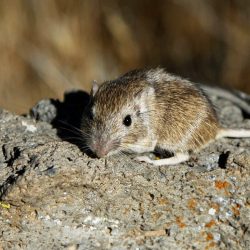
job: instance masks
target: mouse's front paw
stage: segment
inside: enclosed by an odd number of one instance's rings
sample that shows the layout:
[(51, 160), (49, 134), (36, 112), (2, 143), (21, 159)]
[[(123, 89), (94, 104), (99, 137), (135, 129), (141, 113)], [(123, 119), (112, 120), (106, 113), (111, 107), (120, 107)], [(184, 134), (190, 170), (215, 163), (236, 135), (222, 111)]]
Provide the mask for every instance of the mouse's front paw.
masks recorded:
[(147, 156), (139, 156), (135, 158), (136, 161), (143, 162), (151, 163), (152, 165), (153, 162), (154, 161)]

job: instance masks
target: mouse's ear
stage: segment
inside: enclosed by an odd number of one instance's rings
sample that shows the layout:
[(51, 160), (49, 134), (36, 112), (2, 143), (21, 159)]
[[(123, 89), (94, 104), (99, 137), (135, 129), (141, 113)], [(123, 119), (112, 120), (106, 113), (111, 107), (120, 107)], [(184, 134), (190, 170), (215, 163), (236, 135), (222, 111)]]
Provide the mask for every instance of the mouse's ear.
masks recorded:
[(135, 94), (135, 98), (137, 99), (144, 100), (148, 98), (149, 97), (153, 97), (154, 95), (155, 90), (154, 89), (152, 86), (148, 86), (140, 90)]
[(96, 80), (95, 79), (92, 83), (92, 86), (90, 94), (92, 97), (95, 95), (99, 87), (99, 86)]
[(148, 106), (148, 104), (151, 98), (154, 98), (154, 95), (155, 91), (153, 87), (152, 86), (148, 86), (144, 88), (143, 89), (136, 93), (135, 98), (136, 104), (137, 104), (139, 109), (141, 112), (145, 112), (147, 110)]

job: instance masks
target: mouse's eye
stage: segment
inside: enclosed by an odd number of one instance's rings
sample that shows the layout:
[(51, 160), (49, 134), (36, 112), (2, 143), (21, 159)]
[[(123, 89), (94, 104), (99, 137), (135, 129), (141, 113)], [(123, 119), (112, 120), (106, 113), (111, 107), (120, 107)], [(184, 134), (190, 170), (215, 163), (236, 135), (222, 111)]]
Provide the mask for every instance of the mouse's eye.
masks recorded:
[(124, 118), (123, 123), (125, 126), (130, 126), (132, 122), (131, 116), (129, 115), (128, 115)]

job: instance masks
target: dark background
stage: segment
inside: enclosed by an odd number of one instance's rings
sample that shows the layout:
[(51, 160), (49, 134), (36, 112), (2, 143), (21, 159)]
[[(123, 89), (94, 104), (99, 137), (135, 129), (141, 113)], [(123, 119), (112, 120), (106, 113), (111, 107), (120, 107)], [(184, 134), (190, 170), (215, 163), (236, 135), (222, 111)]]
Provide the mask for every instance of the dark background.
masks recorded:
[(46, 0), (11, 0), (0, 0), (0, 106), (18, 113), (25, 112), (40, 99), (45, 97), (62, 98), (64, 91), (74, 88), (78, 89), (89, 90), (91, 85), (91, 81), (95, 79), (100, 82), (104, 80), (113, 78), (133, 68), (163, 66), (169, 71), (197, 82), (233, 87), (250, 93), (250, 0), (235, 1), (225, 0), (150, 0), (113, 0), (109, 1), (95, 0), (62, 0), (58, 1)]

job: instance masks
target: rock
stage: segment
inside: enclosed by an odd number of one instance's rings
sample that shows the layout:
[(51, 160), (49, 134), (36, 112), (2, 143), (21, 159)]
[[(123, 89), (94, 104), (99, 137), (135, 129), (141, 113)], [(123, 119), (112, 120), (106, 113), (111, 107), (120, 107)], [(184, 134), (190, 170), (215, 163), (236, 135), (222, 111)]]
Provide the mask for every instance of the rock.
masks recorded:
[[(42, 101), (34, 107), (28, 116), (18, 116), (5, 111), (0, 111), (0, 136), (1, 140), (0, 161), (0, 249), (56, 249), (210, 249), (222, 248), (235, 249), (250, 249), (249, 171), (250, 139), (222, 139), (211, 144), (188, 162), (178, 166), (160, 167), (153, 167), (145, 163), (139, 163), (128, 157), (114, 157), (106, 160), (91, 158), (82, 152), (77, 142), (80, 138), (76, 131), (81, 119), (82, 109), (87, 102), (87, 95), (79, 94), (83, 99), (74, 98), (77, 92), (69, 93), (75, 102)], [(218, 111), (223, 123), (235, 127), (250, 128), (250, 120), (244, 119), (241, 113), (237, 111), (235, 116), (226, 114), (234, 112), (237, 108), (226, 101), (227, 105), (222, 104), (224, 100), (219, 100)], [(66, 134), (62, 124), (66, 125)]]
[(38, 120), (46, 122), (51, 123), (56, 119), (57, 115), (57, 107), (59, 103), (57, 100), (57, 102), (53, 100), (47, 99), (43, 100), (42, 100), (35, 105), (30, 111), (30, 116)]

